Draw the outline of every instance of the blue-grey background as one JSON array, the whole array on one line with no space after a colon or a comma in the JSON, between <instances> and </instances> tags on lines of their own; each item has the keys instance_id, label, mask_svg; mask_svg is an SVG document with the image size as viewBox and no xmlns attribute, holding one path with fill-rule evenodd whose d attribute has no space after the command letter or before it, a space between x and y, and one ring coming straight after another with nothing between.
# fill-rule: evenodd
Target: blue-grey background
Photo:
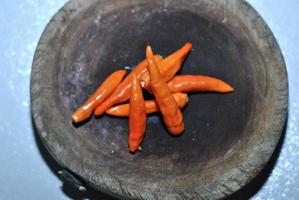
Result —
<instances>
[{"instance_id":1,"label":"blue-grey background","mask_svg":"<svg viewBox=\"0 0 299 200\"><path fill-rule=\"evenodd\" d=\"M2 0L0 7L0 79L1 83L0 92L0 137L0 199L52 199L59 200L85 197L81 194L62 187L62 183L53 172L58 166L49 166L42 155L38 147L32 126L30 111L30 100L29 89L31 65L35 49L42 32L50 19L68 0ZM254 200L299 199L299 137L298 133L299 103L299 29L299 0L293 0L276 1L270 0L248 0L263 17L271 28L275 35L282 50L288 70L290 91L289 114L285 138L282 142L282 151L277 155L279 159L274 158L271 165L275 168L267 171L265 175L255 181L235 198L245 199L249 196ZM108 199L101 195L100 199ZM95 198L89 195L85 198Z\"/></svg>"}]
</instances>

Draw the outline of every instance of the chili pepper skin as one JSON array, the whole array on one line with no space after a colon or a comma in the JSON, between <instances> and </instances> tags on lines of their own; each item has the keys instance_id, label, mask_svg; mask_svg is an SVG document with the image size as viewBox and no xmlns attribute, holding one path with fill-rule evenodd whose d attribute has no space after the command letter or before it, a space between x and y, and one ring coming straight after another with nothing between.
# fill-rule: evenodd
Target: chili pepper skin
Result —
<instances>
[{"instance_id":1,"label":"chili pepper skin","mask_svg":"<svg viewBox=\"0 0 299 200\"><path fill-rule=\"evenodd\" d=\"M146 49L146 56L148 61L148 65L150 77L150 83L151 89L155 97L160 109L161 113L163 117L163 120L169 132L174 135L178 135L182 133L184 130L184 125L183 118L182 114L180 110L165 81L163 80L153 56L153 52L152 51L151 46L147 46Z\"/></svg>"},{"instance_id":2,"label":"chili pepper skin","mask_svg":"<svg viewBox=\"0 0 299 200\"><path fill-rule=\"evenodd\" d=\"M141 144L144 137L146 126L146 112L144 99L142 91L141 86L135 74L133 74L132 77L131 91L130 100L129 121L129 131L130 129L129 138L129 151L132 153L136 152Z\"/></svg>"},{"instance_id":3,"label":"chili pepper skin","mask_svg":"<svg viewBox=\"0 0 299 200\"><path fill-rule=\"evenodd\" d=\"M222 80L207 76L197 75L178 75L168 82L168 88L169 88L171 92L213 92L226 93L233 92L234 90L231 86L223 81Z\"/></svg>"},{"instance_id":4,"label":"chili pepper skin","mask_svg":"<svg viewBox=\"0 0 299 200\"><path fill-rule=\"evenodd\" d=\"M184 62L187 56L192 49L192 44L188 42L187 42L178 50L164 59L159 63L157 63L158 68L162 77L165 82L167 82L172 79L175 75L180 69ZM142 75L141 80L143 84L143 88L150 90L150 80L149 73L147 72Z\"/></svg>"},{"instance_id":5,"label":"chili pepper skin","mask_svg":"<svg viewBox=\"0 0 299 200\"><path fill-rule=\"evenodd\" d=\"M130 104L123 104L122 105L118 105L111 108L106 111L106 114L113 116L120 117L128 117L129 115ZM186 106L188 102L188 95L185 93L174 93L173 95L176 102L180 109ZM159 108L157 102L154 100L147 100L146 102L145 100L145 105L146 113L149 114L154 113L159 111Z\"/></svg>"},{"instance_id":6,"label":"chili pepper skin","mask_svg":"<svg viewBox=\"0 0 299 200\"><path fill-rule=\"evenodd\" d=\"M119 70L114 72L105 79L105 80L84 104L76 110L72 116L72 118L73 122L78 123L83 121L87 119L92 115L95 108L103 102L110 96L120 83L124 77L127 71L123 70Z\"/></svg>"},{"instance_id":7,"label":"chili pepper skin","mask_svg":"<svg viewBox=\"0 0 299 200\"><path fill-rule=\"evenodd\" d=\"M108 99L107 99L100 105L96 108L95 113L96 116L102 115L105 111L113 106L113 105L127 101L130 97L130 92L133 74L135 74L138 80L148 69L147 70L148 63L146 59L144 61L140 62L132 72L122 81ZM162 59L162 57L158 55L154 55L156 56L154 57L157 62L160 62Z\"/></svg>"}]
</instances>

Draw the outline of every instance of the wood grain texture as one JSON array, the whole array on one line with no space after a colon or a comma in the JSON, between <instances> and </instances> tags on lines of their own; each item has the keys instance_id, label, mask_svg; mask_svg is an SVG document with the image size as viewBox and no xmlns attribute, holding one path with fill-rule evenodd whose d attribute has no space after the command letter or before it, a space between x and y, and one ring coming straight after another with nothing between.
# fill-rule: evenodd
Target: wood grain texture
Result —
<instances>
[{"instance_id":1,"label":"wood grain texture","mask_svg":"<svg viewBox=\"0 0 299 200\"><path fill-rule=\"evenodd\" d=\"M258 174L270 157L280 137L287 113L288 94L287 75L282 55L273 35L261 17L244 1L234 0L192 0L155 1L137 0L73 0L64 6L52 19L42 36L36 51L32 71L31 87L32 113L41 138L50 153L61 165L79 176L94 188L123 199L217 199L222 198L238 190ZM181 137L175 138L168 135L158 116L153 116L148 119L147 130L142 152L132 156L127 150L127 119L117 119L106 116L96 119L92 119L86 124L76 127L71 122L70 115L96 88L108 74L127 65L133 66L145 57L144 53L145 45L151 43L155 51L165 56L177 49L186 41L190 41L194 47L181 73L215 76L229 83L235 88L235 92L230 94L193 94L184 113L186 131Z\"/></svg>"}]
</instances>

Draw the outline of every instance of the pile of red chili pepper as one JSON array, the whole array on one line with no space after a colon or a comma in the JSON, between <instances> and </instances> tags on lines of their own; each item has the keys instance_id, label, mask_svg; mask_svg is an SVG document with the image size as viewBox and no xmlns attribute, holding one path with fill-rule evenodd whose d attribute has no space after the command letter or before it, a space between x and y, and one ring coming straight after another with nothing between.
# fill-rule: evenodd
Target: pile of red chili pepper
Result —
<instances>
[{"instance_id":1,"label":"pile of red chili pepper","mask_svg":"<svg viewBox=\"0 0 299 200\"><path fill-rule=\"evenodd\" d=\"M211 77L199 75L176 75L182 66L187 56L190 52L192 48L192 43L187 43L177 51L165 58L158 55L154 55L151 46L146 46L146 59L138 64L132 72L125 78L126 70L120 70L116 71L106 78L106 79L84 104L76 110L72 117L73 123L78 123L84 121L90 117L94 113L97 117L105 113L117 117L129 117L129 137L128 141L129 151L133 153L141 149L141 144L145 135L146 125L146 116L150 113L160 112L164 122L170 134L179 135L183 133L184 129L184 125L183 116L181 110L188 102L188 97L187 92L211 92L228 93L234 90L230 85L221 80ZM143 95L143 89L153 95L155 99L145 101ZM128 101L130 101L126 104L119 104Z\"/></svg>"}]
</instances>

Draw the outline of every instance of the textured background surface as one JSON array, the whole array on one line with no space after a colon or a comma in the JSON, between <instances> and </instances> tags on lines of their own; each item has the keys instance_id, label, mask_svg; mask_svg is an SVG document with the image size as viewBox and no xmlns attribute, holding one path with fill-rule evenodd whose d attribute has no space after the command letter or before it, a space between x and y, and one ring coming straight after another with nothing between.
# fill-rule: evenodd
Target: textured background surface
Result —
<instances>
[{"instance_id":1,"label":"textured background surface","mask_svg":"<svg viewBox=\"0 0 299 200\"><path fill-rule=\"evenodd\" d=\"M31 64L38 39L49 20L67 0L3 0L0 9L0 79L3 85L0 91L2 113L0 117L0 133L2 137L0 148L1 153L0 160L0 181L1 187L0 199L69 199L88 198L95 199L94 195L83 195L63 186L61 182L53 172L59 169L56 165L51 164L47 155L43 155L39 152L44 150L38 147L31 121L29 87ZM267 172L252 183L241 193L239 197L249 196L253 199L299 199L299 167L299 137L298 132L299 104L299 81L298 77L299 69L297 65L299 61L299 26L299 15L297 9L299 5L298 0L287 0L282 3L274 2L270 0L248 0L265 19L276 37L284 55L289 75L290 93L289 117L285 137L282 143L282 149L278 155L278 159L274 158ZM104 196L99 199L108 199Z\"/></svg>"}]
</instances>

